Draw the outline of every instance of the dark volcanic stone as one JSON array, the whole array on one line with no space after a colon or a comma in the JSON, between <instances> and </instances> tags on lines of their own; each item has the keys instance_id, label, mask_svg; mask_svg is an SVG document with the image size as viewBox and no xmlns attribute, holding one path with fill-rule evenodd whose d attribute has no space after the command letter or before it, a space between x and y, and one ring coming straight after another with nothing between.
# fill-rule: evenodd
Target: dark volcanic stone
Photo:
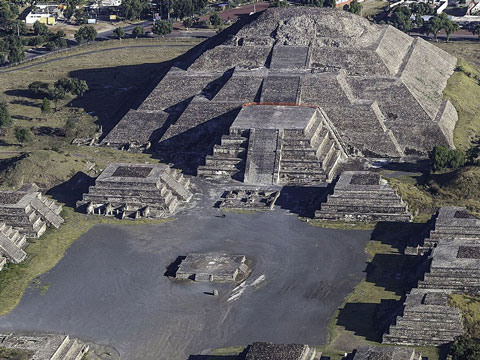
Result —
<instances>
[{"instance_id":1,"label":"dark volcanic stone","mask_svg":"<svg viewBox=\"0 0 480 360\"><path fill-rule=\"evenodd\" d=\"M478 217L477 217L465 210L460 210L462 211L457 211L454 216L455 218L470 219L478 219Z\"/></svg>"},{"instance_id":2,"label":"dark volcanic stone","mask_svg":"<svg viewBox=\"0 0 480 360\"><path fill-rule=\"evenodd\" d=\"M115 171L112 176L115 177L132 177L145 178L149 175L152 170L153 169L149 167L119 166Z\"/></svg>"},{"instance_id":3,"label":"dark volcanic stone","mask_svg":"<svg viewBox=\"0 0 480 360\"><path fill-rule=\"evenodd\" d=\"M0 204L16 204L24 195L25 194L19 193L12 193L7 192L3 193L0 193Z\"/></svg>"},{"instance_id":4,"label":"dark volcanic stone","mask_svg":"<svg viewBox=\"0 0 480 360\"><path fill-rule=\"evenodd\" d=\"M354 185L378 185L380 182L380 176L377 174L370 173L368 174L356 174L352 176L351 181L350 183Z\"/></svg>"},{"instance_id":5,"label":"dark volcanic stone","mask_svg":"<svg viewBox=\"0 0 480 360\"><path fill-rule=\"evenodd\" d=\"M457 254L457 258L477 259L480 259L480 247L460 246Z\"/></svg>"},{"instance_id":6,"label":"dark volcanic stone","mask_svg":"<svg viewBox=\"0 0 480 360\"><path fill-rule=\"evenodd\" d=\"M246 360L300 360L306 345L294 344L276 344L264 342L253 343L246 356Z\"/></svg>"}]
</instances>

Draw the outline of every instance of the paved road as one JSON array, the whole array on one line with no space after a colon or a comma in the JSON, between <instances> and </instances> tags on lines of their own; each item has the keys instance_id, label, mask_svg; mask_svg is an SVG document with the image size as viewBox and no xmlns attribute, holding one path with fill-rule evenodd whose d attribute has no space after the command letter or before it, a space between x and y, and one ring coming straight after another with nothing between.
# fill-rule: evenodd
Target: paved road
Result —
<instances>
[{"instance_id":1,"label":"paved road","mask_svg":"<svg viewBox=\"0 0 480 360\"><path fill-rule=\"evenodd\" d=\"M208 349L248 344L254 341L293 342L320 344L327 342L327 323L345 297L364 276L366 256L364 248L371 232L332 230L311 226L284 210L254 214L227 213L226 218L216 217L219 211L211 206L222 191L206 188L194 197L198 207L178 215L177 220L163 224L144 226L96 226L74 243L57 266L41 278L42 284L49 284L48 290L42 296L39 289L28 289L17 308L10 314L0 319L0 330L25 330L65 332L84 339L112 345L119 351L123 359L166 360L186 360L189 355L205 353ZM215 288L209 283L176 283L163 275L166 267L179 256L194 252L204 253L213 251L244 254L254 261L254 270L246 283L245 290L235 299L231 299L233 285L214 285L219 291L219 297L204 294Z\"/></svg>"}]
</instances>

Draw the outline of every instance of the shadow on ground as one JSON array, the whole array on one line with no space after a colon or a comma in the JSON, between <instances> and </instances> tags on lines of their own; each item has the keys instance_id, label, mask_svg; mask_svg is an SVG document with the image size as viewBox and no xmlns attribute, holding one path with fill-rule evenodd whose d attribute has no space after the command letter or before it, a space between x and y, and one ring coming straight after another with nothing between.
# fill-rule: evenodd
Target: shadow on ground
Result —
<instances>
[{"instance_id":1,"label":"shadow on ground","mask_svg":"<svg viewBox=\"0 0 480 360\"><path fill-rule=\"evenodd\" d=\"M316 210L320 209L320 204L323 202L327 195L328 190L327 186L315 186L311 187L291 186L284 186L275 204L279 206L283 209L289 210L291 212L303 217L313 218Z\"/></svg>"},{"instance_id":2,"label":"shadow on ground","mask_svg":"<svg viewBox=\"0 0 480 360\"><path fill-rule=\"evenodd\" d=\"M94 184L94 178L93 178L82 172L77 172L75 175L65 182L54 187L50 189L46 194L52 196L56 201L61 202L70 207L76 208L75 207L76 202L82 198L82 194L88 192L88 187Z\"/></svg>"},{"instance_id":3,"label":"shadow on ground","mask_svg":"<svg viewBox=\"0 0 480 360\"><path fill-rule=\"evenodd\" d=\"M371 240L378 241L384 244L387 244L397 249L398 249L402 254L407 246L413 246L422 242L427 235L431 227L429 223L417 223L395 222L378 222L375 227L372 233Z\"/></svg>"}]
</instances>

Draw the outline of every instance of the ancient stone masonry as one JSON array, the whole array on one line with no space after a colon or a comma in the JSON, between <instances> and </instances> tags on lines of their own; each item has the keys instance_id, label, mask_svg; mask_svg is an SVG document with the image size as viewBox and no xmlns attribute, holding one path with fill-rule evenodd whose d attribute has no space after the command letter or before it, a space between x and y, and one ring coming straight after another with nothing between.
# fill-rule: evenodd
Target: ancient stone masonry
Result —
<instances>
[{"instance_id":1,"label":"ancient stone masonry","mask_svg":"<svg viewBox=\"0 0 480 360\"><path fill-rule=\"evenodd\" d=\"M183 280L192 280L198 282L234 282L245 278L249 271L249 267L245 255L232 255L217 253L210 253L208 254L190 254L183 259L178 268L175 275L176 279Z\"/></svg>"},{"instance_id":2,"label":"ancient stone masonry","mask_svg":"<svg viewBox=\"0 0 480 360\"><path fill-rule=\"evenodd\" d=\"M340 176L333 189L333 193L329 194L325 202L321 204L321 209L316 211L315 216L316 219L327 221L363 221L367 222L388 221L394 221L407 222L412 220L412 216L407 206L396 192L379 174L366 171L345 171Z\"/></svg>"},{"instance_id":3,"label":"ancient stone masonry","mask_svg":"<svg viewBox=\"0 0 480 360\"><path fill-rule=\"evenodd\" d=\"M147 142L164 157L170 159L180 152L190 159L198 174L210 178L233 178L247 183L289 185L310 185L332 180L340 163L354 157L398 159L413 156L426 156L433 147L441 144L453 147L453 129L457 120L457 113L449 101L443 100L442 93L456 65L457 59L420 38L413 38L390 26L372 24L367 20L349 13L328 9L291 7L269 9L258 17L226 36L224 32L217 40L224 39L222 43L206 51L191 64L172 68L138 109L130 111L103 141L104 145L122 146ZM243 106L252 103L257 106Z\"/></svg>"},{"instance_id":4,"label":"ancient stone masonry","mask_svg":"<svg viewBox=\"0 0 480 360\"><path fill-rule=\"evenodd\" d=\"M31 359L38 360L81 360L88 351L89 347L79 340L71 338L67 335L47 334L23 334L5 333L0 335L0 347L9 349L22 350L29 352L31 355Z\"/></svg>"},{"instance_id":5,"label":"ancient stone masonry","mask_svg":"<svg viewBox=\"0 0 480 360\"><path fill-rule=\"evenodd\" d=\"M448 239L444 238L432 251L430 269L424 276L424 280L419 282L418 287L428 289L442 289L447 291L451 291L476 295L480 294L480 239L466 239L458 238Z\"/></svg>"},{"instance_id":6,"label":"ancient stone masonry","mask_svg":"<svg viewBox=\"0 0 480 360\"><path fill-rule=\"evenodd\" d=\"M398 347L359 347L354 353L352 360L422 360L422 356L416 350L412 348Z\"/></svg>"},{"instance_id":7,"label":"ancient stone masonry","mask_svg":"<svg viewBox=\"0 0 480 360\"><path fill-rule=\"evenodd\" d=\"M465 238L475 238L480 239L480 219L476 217L463 207L441 207L438 211L434 219L434 226L430 233L430 236L424 240L424 243L420 245L418 251L423 252L436 246L444 240L442 239Z\"/></svg>"},{"instance_id":8,"label":"ancient stone masonry","mask_svg":"<svg viewBox=\"0 0 480 360\"><path fill-rule=\"evenodd\" d=\"M401 345L438 346L451 343L455 337L463 334L463 326L460 312L457 308L453 307L448 304L448 294L440 289L440 291L421 289L412 289L406 298L401 315L397 316L395 323L390 326L388 333L383 335L383 343Z\"/></svg>"},{"instance_id":9,"label":"ancient stone masonry","mask_svg":"<svg viewBox=\"0 0 480 360\"><path fill-rule=\"evenodd\" d=\"M266 189L262 190L239 189L237 190L231 190L226 192L223 199L221 201L219 207L221 208L241 210L273 210L276 201L280 195L280 191Z\"/></svg>"},{"instance_id":10,"label":"ancient stone masonry","mask_svg":"<svg viewBox=\"0 0 480 360\"><path fill-rule=\"evenodd\" d=\"M16 191L0 191L0 223L5 223L0 228L0 232L6 237L10 239L16 246L20 248L24 245L26 237L38 238L46 229L47 225L51 225L57 228L64 222L63 218L59 215L63 207L57 204L52 200L42 195L37 186L33 184L26 184ZM14 231L17 230L19 234Z\"/></svg>"},{"instance_id":11,"label":"ancient stone masonry","mask_svg":"<svg viewBox=\"0 0 480 360\"><path fill-rule=\"evenodd\" d=\"M322 354L317 352L314 348L307 345L299 344L275 344L267 342L256 342L248 347L245 360L268 360L272 359L279 360L319 360Z\"/></svg>"},{"instance_id":12,"label":"ancient stone masonry","mask_svg":"<svg viewBox=\"0 0 480 360\"><path fill-rule=\"evenodd\" d=\"M207 157L205 166L201 166L198 170L198 174L206 178L231 177L236 177L248 184L309 185L323 183L331 179L336 173L337 167L342 160L346 159L346 155L341 145L321 111L315 107L264 105L253 104L242 108L230 128L230 134L223 137L220 145L214 145L213 155Z\"/></svg>"},{"instance_id":13,"label":"ancient stone masonry","mask_svg":"<svg viewBox=\"0 0 480 360\"><path fill-rule=\"evenodd\" d=\"M95 181L95 185L89 188L89 192L83 195L83 199L77 203L77 207L85 208L87 213L111 216L138 218L143 217L159 217L173 213L179 205L189 201L193 196L190 186L190 181L179 172L164 164L126 164L118 163L109 165Z\"/></svg>"}]
</instances>

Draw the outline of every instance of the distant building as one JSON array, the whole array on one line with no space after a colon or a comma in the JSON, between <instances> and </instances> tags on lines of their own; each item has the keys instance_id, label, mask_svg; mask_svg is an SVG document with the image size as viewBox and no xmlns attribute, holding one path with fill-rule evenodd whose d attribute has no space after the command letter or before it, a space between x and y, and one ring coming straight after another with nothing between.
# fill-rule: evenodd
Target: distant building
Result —
<instances>
[{"instance_id":1,"label":"distant building","mask_svg":"<svg viewBox=\"0 0 480 360\"><path fill-rule=\"evenodd\" d=\"M58 4L36 4L32 9L27 15L25 19L26 24L33 24L37 21L46 24L50 25L54 25L58 16L62 11L62 6Z\"/></svg>"},{"instance_id":2,"label":"distant building","mask_svg":"<svg viewBox=\"0 0 480 360\"><path fill-rule=\"evenodd\" d=\"M120 6L122 4L122 0L101 0L100 4L104 7L111 7Z\"/></svg>"}]
</instances>

